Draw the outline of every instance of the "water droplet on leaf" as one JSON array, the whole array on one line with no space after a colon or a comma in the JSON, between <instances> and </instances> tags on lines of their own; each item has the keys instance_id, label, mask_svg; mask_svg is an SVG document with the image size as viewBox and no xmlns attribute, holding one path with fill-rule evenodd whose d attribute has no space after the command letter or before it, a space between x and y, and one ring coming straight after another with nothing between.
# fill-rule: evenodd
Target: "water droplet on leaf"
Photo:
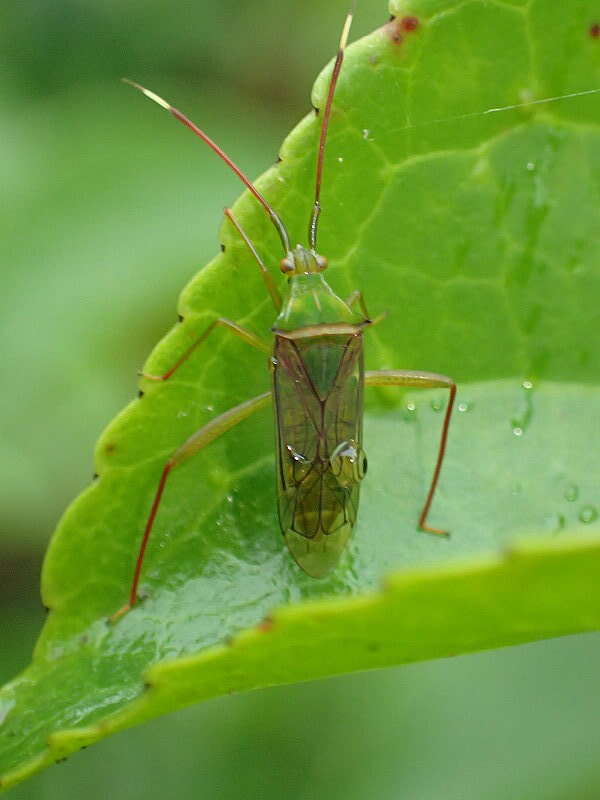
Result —
<instances>
[{"instance_id":1,"label":"water droplet on leaf","mask_svg":"<svg viewBox=\"0 0 600 800\"><path fill-rule=\"evenodd\" d=\"M586 524L592 523L598 519L598 512L595 507L590 505L586 505L580 510L579 517L580 521Z\"/></svg>"},{"instance_id":2,"label":"water droplet on leaf","mask_svg":"<svg viewBox=\"0 0 600 800\"><path fill-rule=\"evenodd\" d=\"M579 488L574 484L569 484L566 488L564 492L564 498L569 502L573 502L578 499L579 493Z\"/></svg>"}]
</instances>

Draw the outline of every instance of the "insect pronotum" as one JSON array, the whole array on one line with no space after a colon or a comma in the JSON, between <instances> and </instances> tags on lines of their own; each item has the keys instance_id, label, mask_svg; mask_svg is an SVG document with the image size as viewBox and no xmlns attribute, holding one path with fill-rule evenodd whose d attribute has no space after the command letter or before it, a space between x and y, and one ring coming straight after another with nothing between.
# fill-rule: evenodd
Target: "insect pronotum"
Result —
<instances>
[{"instance_id":1,"label":"insect pronotum","mask_svg":"<svg viewBox=\"0 0 600 800\"><path fill-rule=\"evenodd\" d=\"M282 534L295 561L309 575L319 579L335 568L356 523L361 482L368 466L362 446L363 386L442 387L450 390L436 461L428 493L418 520L419 529L444 536L447 532L428 526L427 519L441 469L456 390L454 380L443 375L422 371L392 370L365 372L363 362L363 332L381 319L370 318L361 291L354 291L346 301L335 295L323 276L328 261L316 251L324 155L332 104L352 20L351 12L346 18L330 82L321 125L316 164L315 196L308 232L308 248L298 244L292 249L286 226L259 191L214 141L177 109L148 89L127 81L193 131L232 169L263 207L280 236L284 254L279 267L288 280L282 295L253 244L229 209L224 212L254 256L278 316L272 328L275 342L271 346L234 322L221 316L212 323L163 375L142 375L148 380L167 381L218 326L232 332L249 345L271 354L272 389L223 413L198 430L172 454L163 469L143 534L127 603L111 619L115 619L135 605L145 552L169 474L208 444L269 403L273 401L277 436L277 477L279 518Z\"/></svg>"}]
</instances>

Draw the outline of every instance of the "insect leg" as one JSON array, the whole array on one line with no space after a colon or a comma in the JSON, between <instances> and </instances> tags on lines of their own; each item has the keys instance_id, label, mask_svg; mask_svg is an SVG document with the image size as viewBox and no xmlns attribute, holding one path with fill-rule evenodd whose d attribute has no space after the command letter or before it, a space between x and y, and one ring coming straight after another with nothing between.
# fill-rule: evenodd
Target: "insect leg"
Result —
<instances>
[{"instance_id":1,"label":"insect leg","mask_svg":"<svg viewBox=\"0 0 600 800\"><path fill-rule=\"evenodd\" d=\"M271 346L263 342L251 332L240 326L234 322L226 318L218 318L211 323L208 327L184 352L171 368L161 375L155 375L139 372L140 376L153 381L167 381L179 367L188 359L198 346L204 342L212 331L218 326L223 327L236 335L244 341L254 347L264 352L271 353Z\"/></svg>"},{"instance_id":2,"label":"insect leg","mask_svg":"<svg viewBox=\"0 0 600 800\"><path fill-rule=\"evenodd\" d=\"M191 435L172 455L164 466L147 520L139 550L130 591L129 602L111 616L109 622L114 622L136 604L138 586L146 548L160 504L167 479L173 469L183 463L219 437L251 415L271 402L272 396L270 391L242 403L215 418Z\"/></svg>"},{"instance_id":3,"label":"insect leg","mask_svg":"<svg viewBox=\"0 0 600 800\"><path fill-rule=\"evenodd\" d=\"M357 304L367 320L370 320L371 318L367 309L363 294L360 290L354 290L351 294L346 301L346 305L350 307Z\"/></svg>"},{"instance_id":4,"label":"insect leg","mask_svg":"<svg viewBox=\"0 0 600 800\"><path fill-rule=\"evenodd\" d=\"M420 388L433 388L440 387L449 389L449 399L443 423L436 464L428 493L418 521L418 527L424 531L441 535L449 535L446 531L431 527L427 523L427 518L437 485L446 447L448 431L456 393L456 384L452 379L446 376L434 373L404 370L384 370L382 371L369 371L365 373L365 384L369 386L384 385L404 386Z\"/></svg>"},{"instance_id":5,"label":"insect leg","mask_svg":"<svg viewBox=\"0 0 600 800\"><path fill-rule=\"evenodd\" d=\"M232 223L244 241L250 251L257 262L260 269L262 278L273 302L275 308L278 313L281 310L282 302L280 294L270 273L251 240L233 214L230 209L226 208L224 210L225 215Z\"/></svg>"},{"instance_id":6,"label":"insect leg","mask_svg":"<svg viewBox=\"0 0 600 800\"><path fill-rule=\"evenodd\" d=\"M383 312L374 319L371 318L367 309L363 294L360 290L354 290L346 301L346 305L351 307L357 303L365 318L365 320L371 327L377 324L387 316L387 312Z\"/></svg>"}]
</instances>

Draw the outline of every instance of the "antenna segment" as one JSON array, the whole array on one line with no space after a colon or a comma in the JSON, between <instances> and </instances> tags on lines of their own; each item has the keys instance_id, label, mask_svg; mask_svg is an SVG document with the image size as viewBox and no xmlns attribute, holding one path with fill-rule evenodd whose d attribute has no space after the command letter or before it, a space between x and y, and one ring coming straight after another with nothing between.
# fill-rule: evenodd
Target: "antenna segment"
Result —
<instances>
[{"instance_id":1,"label":"antenna segment","mask_svg":"<svg viewBox=\"0 0 600 800\"><path fill-rule=\"evenodd\" d=\"M340 39L338 50L331 77L321 128L317 160L315 190L315 199L309 225L309 244L312 250L316 249L318 220L321 212L320 197L324 159L324 155L332 104L338 79L341 69L345 51L353 18L353 11L350 11L346 18Z\"/></svg>"},{"instance_id":2,"label":"antenna segment","mask_svg":"<svg viewBox=\"0 0 600 800\"><path fill-rule=\"evenodd\" d=\"M217 144L202 130L180 111L158 95L135 82L124 78L123 81L137 89L147 97L169 112L179 121L187 127L213 150L228 166L238 177L261 204L271 219L280 237L286 257L291 250L289 236L284 223L267 201L250 180Z\"/></svg>"}]
</instances>

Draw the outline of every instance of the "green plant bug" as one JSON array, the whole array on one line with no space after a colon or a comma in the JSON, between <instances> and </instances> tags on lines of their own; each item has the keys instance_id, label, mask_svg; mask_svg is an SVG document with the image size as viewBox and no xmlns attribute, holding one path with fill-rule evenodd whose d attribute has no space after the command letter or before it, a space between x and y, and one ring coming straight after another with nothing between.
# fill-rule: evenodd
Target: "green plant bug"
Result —
<instances>
[{"instance_id":1,"label":"green plant bug","mask_svg":"<svg viewBox=\"0 0 600 800\"><path fill-rule=\"evenodd\" d=\"M368 468L363 446L363 391L365 386L442 387L449 391L435 468L417 526L422 530L442 536L447 532L428 526L427 519L441 471L457 386L450 377L423 371L390 370L365 372L363 360L363 332L384 318L371 318L360 290L344 301L334 293L323 276L328 261L316 249L325 148L333 100L352 21L350 12L345 21L331 77L321 125L316 164L315 197L309 224L307 248L299 244L292 248L285 224L254 185L216 143L181 112L152 91L130 81L126 81L169 112L205 142L224 161L265 209L280 237L284 255L279 265L288 282L281 295L261 256L229 209L224 212L248 247L258 265L278 316L272 328L274 344L270 345L226 317L219 317L199 336L168 371L161 375L141 374L148 380L167 381L217 327L223 327L271 357L272 389L225 412L198 430L171 455L162 472L142 537L127 604L110 618L116 619L136 604L140 577L146 549L168 478L172 470L255 412L273 402L277 440L277 488L280 528L293 559L308 575L319 579L334 570L350 537L357 518L361 482Z\"/></svg>"}]
</instances>

